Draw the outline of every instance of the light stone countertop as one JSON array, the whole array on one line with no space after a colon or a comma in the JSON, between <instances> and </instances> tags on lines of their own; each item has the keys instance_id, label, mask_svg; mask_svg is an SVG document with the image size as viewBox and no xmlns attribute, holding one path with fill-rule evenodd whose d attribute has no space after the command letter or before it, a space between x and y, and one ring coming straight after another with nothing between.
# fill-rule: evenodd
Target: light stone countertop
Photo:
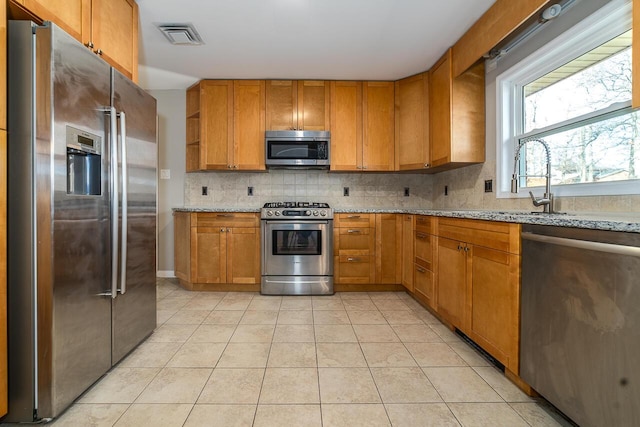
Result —
<instances>
[{"instance_id":1,"label":"light stone countertop","mask_svg":"<svg viewBox=\"0 0 640 427\"><path fill-rule=\"evenodd\" d=\"M334 213L385 213L414 214L444 217L485 220L503 222L556 226L627 232L640 233L640 213L592 213L570 214L548 214L514 211L464 210L449 210L400 208L335 208ZM180 207L173 208L173 212L260 212L260 208L238 207L229 208L217 207Z\"/></svg>"}]
</instances>

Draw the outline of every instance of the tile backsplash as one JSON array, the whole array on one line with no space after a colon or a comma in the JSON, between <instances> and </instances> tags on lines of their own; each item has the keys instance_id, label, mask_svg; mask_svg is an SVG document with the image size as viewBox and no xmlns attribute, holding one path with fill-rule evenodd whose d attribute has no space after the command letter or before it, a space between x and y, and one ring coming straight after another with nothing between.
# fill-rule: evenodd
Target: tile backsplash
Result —
<instances>
[{"instance_id":1,"label":"tile backsplash","mask_svg":"<svg viewBox=\"0 0 640 427\"><path fill-rule=\"evenodd\" d=\"M484 193L484 180L493 179L495 188L495 163L489 161L483 164L471 166L433 175L388 173L338 173L315 170L270 170L262 173L224 172L201 172L185 174L184 206L199 207L257 208L270 201L293 201L326 202L335 208L407 208L430 209L533 210L542 210L533 207L529 198L509 199L497 199L494 192ZM617 213L640 212L640 195L621 196L558 197L555 204L561 212L574 213L602 212ZM343 195L344 187L349 187L349 197ZM202 195L202 186L207 186L207 195ZM253 196L248 196L248 187L253 187ZM409 188L409 197L404 196L404 188ZM448 195L444 196L444 185L448 186Z\"/></svg>"},{"instance_id":2,"label":"tile backsplash","mask_svg":"<svg viewBox=\"0 0 640 427\"><path fill-rule=\"evenodd\" d=\"M261 207L264 203L272 201L294 201L325 202L336 208L378 207L385 208L417 208L428 209L432 208L432 176L423 174L355 173L336 173L318 170L270 170L264 173L222 172L208 172L188 173L185 177L185 206L192 207L222 206L231 208L236 207ZM344 187L349 187L349 196L343 196ZM207 186L207 196L202 195L202 186ZM253 196L248 196L248 187L253 187ZM409 196L404 196L405 188L409 188Z\"/></svg>"}]
</instances>

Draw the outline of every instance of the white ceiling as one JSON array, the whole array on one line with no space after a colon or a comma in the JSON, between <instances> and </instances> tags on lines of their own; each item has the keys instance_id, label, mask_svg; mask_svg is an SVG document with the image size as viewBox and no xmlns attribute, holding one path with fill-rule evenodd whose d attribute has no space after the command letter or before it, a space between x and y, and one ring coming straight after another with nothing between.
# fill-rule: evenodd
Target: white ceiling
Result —
<instances>
[{"instance_id":1,"label":"white ceiling","mask_svg":"<svg viewBox=\"0 0 640 427\"><path fill-rule=\"evenodd\" d=\"M300 79L394 80L426 70L490 7L494 0L180 0L138 0L140 15L140 84L147 89L183 89L201 78L270 79L282 78ZM158 23L192 23L206 44L199 46L172 46L155 26Z\"/></svg>"}]
</instances>

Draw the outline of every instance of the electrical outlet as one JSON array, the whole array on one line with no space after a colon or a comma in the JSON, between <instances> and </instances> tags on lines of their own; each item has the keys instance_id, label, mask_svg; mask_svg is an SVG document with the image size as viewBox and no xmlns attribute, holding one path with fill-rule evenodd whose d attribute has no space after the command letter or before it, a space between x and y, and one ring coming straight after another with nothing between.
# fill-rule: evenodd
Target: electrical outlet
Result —
<instances>
[{"instance_id":1,"label":"electrical outlet","mask_svg":"<svg viewBox=\"0 0 640 427\"><path fill-rule=\"evenodd\" d=\"M404 195L405 197L409 197L410 195L410 188L408 187L404 187Z\"/></svg>"},{"instance_id":2,"label":"electrical outlet","mask_svg":"<svg viewBox=\"0 0 640 427\"><path fill-rule=\"evenodd\" d=\"M249 196L253 196L254 192L254 188L252 186L248 186L250 187L247 187L247 195Z\"/></svg>"},{"instance_id":3,"label":"electrical outlet","mask_svg":"<svg viewBox=\"0 0 640 427\"><path fill-rule=\"evenodd\" d=\"M348 197L349 195L349 187L343 187L343 196Z\"/></svg>"},{"instance_id":4,"label":"electrical outlet","mask_svg":"<svg viewBox=\"0 0 640 427\"><path fill-rule=\"evenodd\" d=\"M485 180L484 183L484 192L486 193L490 193L493 191L492 188L493 180L491 179L489 180Z\"/></svg>"},{"instance_id":5,"label":"electrical outlet","mask_svg":"<svg viewBox=\"0 0 640 427\"><path fill-rule=\"evenodd\" d=\"M208 194L208 187L206 186L202 186L202 194L203 196L207 196Z\"/></svg>"},{"instance_id":6,"label":"electrical outlet","mask_svg":"<svg viewBox=\"0 0 640 427\"><path fill-rule=\"evenodd\" d=\"M447 196L448 194L448 185L445 185L444 190L444 195Z\"/></svg>"}]
</instances>

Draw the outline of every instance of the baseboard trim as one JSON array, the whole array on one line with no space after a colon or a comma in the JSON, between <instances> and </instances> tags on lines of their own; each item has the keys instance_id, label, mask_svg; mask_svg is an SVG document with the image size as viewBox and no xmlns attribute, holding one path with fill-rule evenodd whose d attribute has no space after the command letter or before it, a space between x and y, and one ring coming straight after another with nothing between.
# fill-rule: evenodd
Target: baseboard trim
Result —
<instances>
[{"instance_id":1,"label":"baseboard trim","mask_svg":"<svg viewBox=\"0 0 640 427\"><path fill-rule=\"evenodd\" d=\"M165 278L174 278L176 277L174 271L172 270L161 270L157 271L156 277Z\"/></svg>"}]
</instances>

